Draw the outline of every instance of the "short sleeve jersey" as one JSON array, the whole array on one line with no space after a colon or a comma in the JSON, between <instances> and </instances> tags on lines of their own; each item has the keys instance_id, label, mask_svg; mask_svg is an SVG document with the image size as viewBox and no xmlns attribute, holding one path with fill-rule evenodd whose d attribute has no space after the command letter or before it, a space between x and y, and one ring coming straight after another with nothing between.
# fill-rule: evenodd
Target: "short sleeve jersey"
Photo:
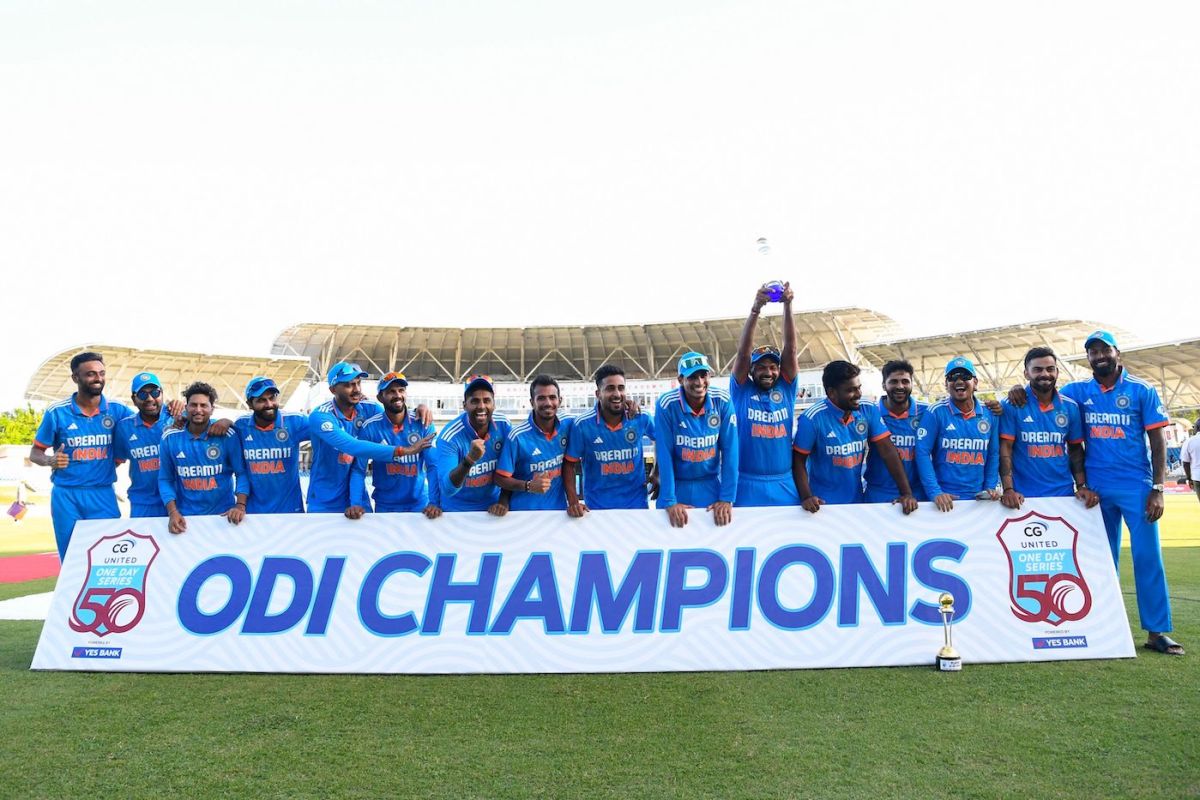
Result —
<instances>
[{"instance_id":1,"label":"short sleeve jersey","mask_svg":"<svg viewBox=\"0 0 1200 800\"><path fill-rule=\"evenodd\" d=\"M1006 397L1002 402L1003 412L999 418L1000 439L1012 442L1012 469L1013 487L1026 497L1048 497L1071 496L1074 492L1074 480L1070 469L1068 445L1082 443L1083 434L1080 410L1077 402L1057 392L1048 405L1043 407L1031 388L1026 386L1026 402L1021 409L1011 404Z\"/></svg>"},{"instance_id":2,"label":"short sleeve jersey","mask_svg":"<svg viewBox=\"0 0 1200 800\"><path fill-rule=\"evenodd\" d=\"M171 428L165 431L160 444L160 470L159 491L164 505L174 499L178 511L184 515L216 515L227 511L234 503L235 475L244 475L241 447L235 430L231 429L223 436L213 436L207 431L197 437L186 429Z\"/></svg>"},{"instance_id":3,"label":"short sleeve jersey","mask_svg":"<svg viewBox=\"0 0 1200 800\"><path fill-rule=\"evenodd\" d=\"M848 504L861 502L863 491L862 481L864 461L870 443L889 438L890 432L873 404L861 402L855 411L847 412L835 406L827 398L807 409L797 420L793 446L795 450L806 455L806 466L812 493L829 504Z\"/></svg>"},{"instance_id":4,"label":"short sleeve jersey","mask_svg":"<svg viewBox=\"0 0 1200 800\"><path fill-rule=\"evenodd\" d=\"M1107 390L1095 379L1070 383L1059 391L1074 400L1080 407L1086 444L1085 459L1088 483L1096 488L1127 486L1132 479L1148 484L1152 482L1152 471L1146 441L1146 431L1167 426L1169 419L1156 389L1144 381L1128 374L1123 368L1113 387Z\"/></svg>"},{"instance_id":5,"label":"short sleeve jersey","mask_svg":"<svg viewBox=\"0 0 1200 800\"><path fill-rule=\"evenodd\" d=\"M173 418L164 410L154 423L146 423L139 414L135 413L119 421L116 426L113 443L115 459L127 461L129 465L130 486L127 494L130 502L145 506L161 503L158 486L160 460L160 444L163 434L173 423Z\"/></svg>"},{"instance_id":6,"label":"short sleeve jersey","mask_svg":"<svg viewBox=\"0 0 1200 800\"><path fill-rule=\"evenodd\" d=\"M653 418L644 412L633 418L624 418L614 427L608 424L597 405L591 414L576 419L569 436L565 459L582 464L583 496L588 507L595 509L645 509L647 505L646 479L643 438L654 439Z\"/></svg>"},{"instance_id":7,"label":"short sleeve jersey","mask_svg":"<svg viewBox=\"0 0 1200 800\"><path fill-rule=\"evenodd\" d=\"M738 434L740 446L739 469L741 473L762 476L789 475L791 470L791 446L797 385L796 380L787 381L781 377L771 389L766 391L760 389L749 376L741 384L735 378L730 379L729 392L738 422Z\"/></svg>"},{"instance_id":8,"label":"short sleeve jersey","mask_svg":"<svg viewBox=\"0 0 1200 800\"><path fill-rule=\"evenodd\" d=\"M431 450L427 449L418 453L371 460L371 470L373 487L372 497L376 504L383 503L392 506L425 506L429 498L427 471ZM435 432L432 425L423 425L415 413L409 411L400 425L394 425L386 414L379 414L367 421L359 435L363 440L384 444L391 448L414 445Z\"/></svg>"},{"instance_id":9,"label":"short sleeve jersey","mask_svg":"<svg viewBox=\"0 0 1200 800\"><path fill-rule=\"evenodd\" d=\"M43 450L53 448L57 452L61 447L71 459L66 469L52 471L51 480L55 486L74 488L111 486L116 480L113 440L116 424L134 413L129 407L102 397L95 412L86 415L77 404L75 395L72 396L47 408L35 436L34 446Z\"/></svg>"},{"instance_id":10,"label":"short sleeve jersey","mask_svg":"<svg viewBox=\"0 0 1200 800\"><path fill-rule=\"evenodd\" d=\"M561 473L562 464L574 420L570 417L560 418L554 430L550 434L539 429L532 413L528 419L512 427L501 450L496 469L497 474L523 481L530 480L535 473L548 473L551 479L550 488L543 494L512 492L509 506L511 510L566 510L566 500Z\"/></svg>"},{"instance_id":11,"label":"short sleeve jersey","mask_svg":"<svg viewBox=\"0 0 1200 800\"><path fill-rule=\"evenodd\" d=\"M252 514L267 513L300 513L304 511L299 472L300 443L309 440L309 421L308 416L280 411L271 426L261 427L255 423L253 415L242 416L234 424L242 449L246 470L246 480L242 487L247 493L247 512Z\"/></svg>"},{"instance_id":12,"label":"short sleeve jersey","mask_svg":"<svg viewBox=\"0 0 1200 800\"><path fill-rule=\"evenodd\" d=\"M901 415L893 414L887 407L885 397L881 397L876 404L876 409L891 435L891 441L895 448L915 498L919 500L925 499L916 471L915 462L917 431L922 415L928 410L928 404L910 397L909 409ZM884 495L899 496L899 489L882 459L868 451L864 475L867 488Z\"/></svg>"},{"instance_id":13,"label":"short sleeve jersey","mask_svg":"<svg viewBox=\"0 0 1200 800\"><path fill-rule=\"evenodd\" d=\"M484 438L485 453L469 470L460 487L455 487L450 481L450 474L467 454L476 434L470 423L468 414L464 412L443 428L436 440L434 457L439 484L442 510L450 512L485 510L499 499L500 489L493 483L493 474L497 467L500 452L511 426L507 418L499 414L494 415L487 434Z\"/></svg>"}]
</instances>

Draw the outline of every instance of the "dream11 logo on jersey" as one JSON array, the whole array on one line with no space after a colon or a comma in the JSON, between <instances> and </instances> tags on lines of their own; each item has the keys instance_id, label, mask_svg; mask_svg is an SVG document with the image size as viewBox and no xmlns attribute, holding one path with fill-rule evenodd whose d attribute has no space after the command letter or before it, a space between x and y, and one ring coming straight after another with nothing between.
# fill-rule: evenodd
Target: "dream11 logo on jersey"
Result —
<instances>
[{"instance_id":1,"label":"dream11 logo on jersey","mask_svg":"<svg viewBox=\"0 0 1200 800\"><path fill-rule=\"evenodd\" d=\"M88 566L84 584L73 604L70 628L78 633L93 633L102 638L129 631L139 623L145 611L146 581L149 569L160 549L152 537L127 530L119 534L103 537L88 549Z\"/></svg>"},{"instance_id":2,"label":"dream11 logo on jersey","mask_svg":"<svg viewBox=\"0 0 1200 800\"><path fill-rule=\"evenodd\" d=\"M1068 622L1082 620L1093 606L1091 592L1081 572L1076 555L1078 531L1061 517L1048 517L1033 511L1019 518L1007 520L996 534L1009 557L1011 610L1020 621L1037 624L1044 622L1056 627Z\"/></svg>"}]
</instances>

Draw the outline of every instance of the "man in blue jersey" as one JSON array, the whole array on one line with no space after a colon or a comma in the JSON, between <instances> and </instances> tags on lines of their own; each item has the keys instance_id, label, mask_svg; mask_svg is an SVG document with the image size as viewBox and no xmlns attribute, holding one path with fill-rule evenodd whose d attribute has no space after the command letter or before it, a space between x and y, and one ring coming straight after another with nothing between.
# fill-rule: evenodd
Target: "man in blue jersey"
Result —
<instances>
[{"instance_id":1,"label":"man in blue jersey","mask_svg":"<svg viewBox=\"0 0 1200 800\"><path fill-rule=\"evenodd\" d=\"M1077 496L1089 509L1099 503L1099 497L1087 486L1081 413L1076 402L1057 391L1058 363L1055 353L1049 347L1033 347L1024 357L1024 373L1027 380L1025 408L1019 408L1005 398L1000 419L1000 447L999 472L1002 488L1001 503L1009 509L1020 509L1026 497L1054 497Z\"/></svg>"},{"instance_id":2,"label":"man in blue jersey","mask_svg":"<svg viewBox=\"0 0 1200 800\"><path fill-rule=\"evenodd\" d=\"M159 493L167 509L169 533L177 534L185 532L187 527L186 517L192 515L224 515L230 524L239 524L246 514L246 492L235 481L244 478L245 471L241 448L235 430L228 430L223 435L212 432L211 418L217 399L216 390L204 382L195 382L184 389L187 423L184 428L170 428L164 432L160 446Z\"/></svg>"},{"instance_id":3,"label":"man in blue jersey","mask_svg":"<svg viewBox=\"0 0 1200 800\"><path fill-rule=\"evenodd\" d=\"M441 507L445 512L486 511L501 517L507 510L499 501L500 489L493 480L502 446L512 426L505 416L495 414L494 385L486 375L473 375L468 378L464 387L464 412L443 428L436 439L434 460L441 498Z\"/></svg>"},{"instance_id":4,"label":"man in blue jersey","mask_svg":"<svg viewBox=\"0 0 1200 800\"><path fill-rule=\"evenodd\" d=\"M917 472L927 497L931 498L940 512L952 511L954 500L983 499L998 500L998 421L994 413L974 396L978 383L973 363L965 357L955 357L948 362L945 369L945 382L949 397L932 405L922 416L917 435Z\"/></svg>"},{"instance_id":5,"label":"man in blue jersey","mask_svg":"<svg viewBox=\"0 0 1200 800\"><path fill-rule=\"evenodd\" d=\"M385 410L367 421L360 433L360 438L366 441L402 448L401 454L386 460L374 459L371 463L374 511L384 513L423 512L430 520L441 515L441 508L436 502L436 482L428 479L430 452L435 436L433 426L421 422L417 414L406 408L408 379L403 373L389 372L380 379L377 388L377 397ZM367 466L366 459L356 459L351 473L351 493L356 503L365 507L365 481ZM431 500L430 482L434 492Z\"/></svg>"},{"instance_id":6,"label":"man in blue jersey","mask_svg":"<svg viewBox=\"0 0 1200 800\"><path fill-rule=\"evenodd\" d=\"M618 365L604 364L595 373L597 403L593 413L576 419L571 430L563 463L563 478L568 514L573 517L581 517L590 509L647 509L647 489L652 500L658 497L659 481L656 467L647 476L643 450L643 437L654 439L653 418L645 413L630 417L627 413L625 373ZM583 497L578 493L576 480L582 470Z\"/></svg>"},{"instance_id":7,"label":"man in blue jersey","mask_svg":"<svg viewBox=\"0 0 1200 800\"><path fill-rule=\"evenodd\" d=\"M656 507L666 509L672 527L684 527L688 521L687 509L699 507L712 511L715 524L721 526L732 521L732 504L737 494L739 451L737 424L732 405L726 393L709 387L709 379L713 370L703 354L692 351L681 355L678 364L678 388L665 393L658 398L654 423L656 456L660 480L660 491Z\"/></svg>"},{"instance_id":8,"label":"man in blue jersey","mask_svg":"<svg viewBox=\"0 0 1200 800\"><path fill-rule=\"evenodd\" d=\"M500 503L513 510L565 510L567 506L562 474L563 459L574 420L557 416L561 398L559 384L550 375L536 375L530 385L532 411L528 419L512 427L501 450L493 480L501 489Z\"/></svg>"},{"instance_id":9,"label":"man in blue jersey","mask_svg":"<svg viewBox=\"0 0 1200 800\"><path fill-rule=\"evenodd\" d=\"M888 428L874 405L861 403L860 369L851 363L838 360L826 364L822 377L826 398L808 409L797 420L793 448L792 475L801 504L807 512L816 513L823 504L850 504L863 502L863 465L869 447L873 456L883 462L898 488L898 495L889 499L900 504L905 515L918 507Z\"/></svg>"},{"instance_id":10,"label":"man in blue jersey","mask_svg":"<svg viewBox=\"0 0 1200 800\"><path fill-rule=\"evenodd\" d=\"M908 361L893 360L885 363L882 368L884 394L878 399L877 410L891 434L891 441L900 460L914 498L920 501L925 499L915 468L916 442L917 429L922 415L927 409L927 404L912 397L914 369ZM883 460L868 451L864 476L866 486L864 498L867 503L892 502L902 494Z\"/></svg>"},{"instance_id":11,"label":"man in blue jersey","mask_svg":"<svg viewBox=\"0 0 1200 800\"><path fill-rule=\"evenodd\" d=\"M139 412L117 422L113 443L114 455L118 462L128 461L130 484L127 494L130 504L130 518L165 517L167 512L158 490L158 477L160 465L160 443L163 433L175 422L171 414L164 413L162 385L157 376L146 371L135 376L132 385L131 400Z\"/></svg>"},{"instance_id":12,"label":"man in blue jersey","mask_svg":"<svg viewBox=\"0 0 1200 800\"><path fill-rule=\"evenodd\" d=\"M310 439L308 416L284 412L279 406L280 390L270 377L258 376L249 380L244 394L252 413L239 418L234 425L241 447L246 469L242 486L247 494L247 512L253 514L303 513L304 509L299 473L300 443Z\"/></svg>"},{"instance_id":13,"label":"man in blue jersey","mask_svg":"<svg viewBox=\"0 0 1200 800\"><path fill-rule=\"evenodd\" d=\"M789 283L785 283L783 294L783 350L767 344L754 349L753 340L760 311L770 298L766 285L759 288L742 332L730 379L729 393L738 421L738 434L740 443L738 489L735 506L799 505L800 501L791 472L791 445L798 373L797 342L792 306L793 294Z\"/></svg>"},{"instance_id":14,"label":"man in blue jersey","mask_svg":"<svg viewBox=\"0 0 1200 800\"><path fill-rule=\"evenodd\" d=\"M120 517L113 485L116 479L113 437L117 423L134 414L126 405L109 401L103 396L106 380L106 372L102 354L84 351L71 359L71 377L78 390L69 397L46 408L28 457L31 463L52 468L51 514L60 561L65 555L77 520L110 519ZM45 451L54 450L53 457Z\"/></svg>"}]
</instances>

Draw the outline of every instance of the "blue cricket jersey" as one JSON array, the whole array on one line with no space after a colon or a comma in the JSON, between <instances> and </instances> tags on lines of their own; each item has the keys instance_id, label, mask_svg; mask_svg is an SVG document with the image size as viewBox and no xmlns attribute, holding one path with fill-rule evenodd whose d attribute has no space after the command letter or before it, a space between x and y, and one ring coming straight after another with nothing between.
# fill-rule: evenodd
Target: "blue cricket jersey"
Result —
<instances>
[{"instance_id":1,"label":"blue cricket jersey","mask_svg":"<svg viewBox=\"0 0 1200 800\"><path fill-rule=\"evenodd\" d=\"M129 407L101 396L97 410L88 416L77 405L75 394L47 408L35 436L34 446L43 450L64 448L70 459L68 467L51 471L51 481L57 487L71 488L112 486L116 479L113 439L117 423L135 413Z\"/></svg>"},{"instance_id":2,"label":"blue cricket jersey","mask_svg":"<svg viewBox=\"0 0 1200 800\"><path fill-rule=\"evenodd\" d=\"M236 431L231 428L224 436L211 436L208 431L196 436L186 429L169 428L163 434L160 445L159 493L164 505L174 500L178 511L184 515L217 515L225 512L234 505L235 477L245 475L241 448Z\"/></svg>"},{"instance_id":3,"label":"blue cricket jersey","mask_svg":"<svg viewBox=\"0 0 1200 800\"><path fill-rule=\"evenodd\" d=\"M359 439L359 432L369 419L384 412L381 405L370 401L360 401L347 417L339 409L332 398L314 409L309 416L309 432L312 450L312 463L307 497L308 511L312 513L340 513L353 504L350 486L350 474L356 458L391 460L395 448Z\"/></svg>"},{"instance_id":4,"label":"blue cricket jersey","mask_svg":"<svg viewBox=\"0 0 1200 800\"><path fill-rule=\"evenodd\" d=\"M247 514L302 513L304 509L299 473L299 443L310 440L308 416L278 410L275 423L267 427L258 427L252 415L241 416L234 424L241 446L246 469L240 486L247 494Z\"/></svg>"},{"instance_id":5,"label":"blue cricket jersey","mask_svg":"<svg viewBox=\"0 0 1200 800\"><path fill-rule=\"evenodd\" d=\"M889 438L890 432L873 404L863 403L852 413L838 408L827 398L807 409L797 420L793 448L805 455L811 493L829 504L850 504L862 502L863 492L863 468L869 443Z\"/></svg>"},{"instance_id":6,"label":"blue cricket jersey","mask_svg":"<svg viewBox=\"0 0 1200 800\"><path fill-rule=\"evenodd\" d=\"M499 414L494 415L485 439L485 454L471 467L460 488L453 486L449 479L450 474L467 454L476 434L470 423L468 414L464 412L442 429L436 441L434 460L443 510L449 512L486 510L499 499L500 490L493 482L493 477L505 439L512 427L507 418Z\"/></svg>"},{"instance_id":7,"label":"blue cricket jersey","mask_svg":"<svg viewBox=\"0 0 1200 800\"><path fill-rule=\"evenodd\" d=\"M761 391L748 376L743 384L731 377L729 385L729 395L738 420L739 456L739 471L741 475L772 476L788 477L791 473L791 446L794 430L794 413L797 385L795 380L788 381L781 377L769 391Z\"/></svg>"},{"instance_id":8,"label":"blue cricket jersey","mask_svg":"<svg viewBox=\"0 0 1200 800\"><path fill-rule=\"evenodd\" d=\"M1082 422L1079 407L1075 401L1059 392L1055 393L1049 405L1043 407L1032 389L1027 384L1025 405L1021 408L1012 405L1006 397L1002 402L1003 412L1000 418L1000 439L1012 441L1012 477L1015 490L1028 497L1049 497L1070 496L1074 495L1074 482L1069 463L1068 445L1083 442Z\"/></svg>"},{"instance_id":9,"label":"blue cricket jersey","mask_svg":"<svg viewBox=\"0 0 1200 800\"><path fill-rule=\"evenodd\" d=\"M158 486L160 463L160 443L164 432L173 425L174 420L164 409L154 423L147 424L137 412L117 422L114 435L113 448L115 458L129 463L130 486L127 495L131 505L148 506L163 505Z\"/></svg>"},{"instance_id":10,"label":"blue cricket jersey","mask_svg":"<svg viewBox=\"0 0 1200 800\"><path fill-rule=\"evenodd\" d=\"M654 421L656 461L659 470L660 492L657 502L657 508L667 508L679 502L702 508L719 501L732 503L736 499L739 462L739 446L736 420L732 404L725 392L710 387L700 411L693 411L686 401L683 387L663 393L657 401Z\"/></svg>"},{"instance_id":11,"label":"blue cricket jersey","mask_svg":"<svg viewBox=\"0 0 1200 800\"><path fill-rule=\"evenodd\" d=\"M917 431L921 418L928 409L927 404L910 397L908 410L900 415L893 414L887 407L885 397L880 397L875 408L891 434L891 440L897 452L914 496L919 501L926 500L915 467ZM867 502L888 502L900 496L899 489L881 458L868 452L865 472L866 496Z\"/></svg>"},{"instance_id":12,"label":"blue cricket jersey","mask_svg":"<svg viewBox=\"0 0 1200 800\"><path fill-rule=\"evenodd\" d=\"M1170 422L1156 388L1142 380L1130 375L1122 368L1112 389L1105 389L1094 378L1069 384L1059 391L1074 400L1080 407L1086 444L1085 461L1088 483L1104 494L1100 487L1121 488L1135 479L1149 486L1152 482L1152 472L1146 440L1146 431L1166 426Z\"/></svg>"},{"instance_id":13,"label":"blue cricket jersey","mask_svg":"<svg viewBox=\"0 0 1200 800\"><path fill-rule=\"evenodd\" d=\"M631 419L622 417L621 422L615 427L608 426L598 404L590 415L576 418L569 435L564 459L581 464L583 494L587 507L595 509L647 509L646 477L642 437L654 438L653 418L644 412Z\"/></svg>"},{"instance_id":14,"label":"blue cricket jersey","mask_svg":"<svg viewBox=\"0 0 1200 800\"><path fill-rule=\"evenodd\" d=\"M500 475L522 481L530 480L535 473L548 473L552 480L546 493L540 494L517 491L511 493L510 510L565 510L567 506L561 473L562 463L575 420L571 417L558 418L555 430L547 434L538 427L531 412L528 419L511 428L502 447L495 472Z\"/></svg>"},{"instance_id":15,"label":"blue cricket jersey","mask_svg":"<svg viewBox=\"0 0 1200 800\"><path fill-rule=\"evenodd\" d=\"M403 512L422 511L430 502L427 472L431 449L416 454L371 460L371 469L373 488L372 497L377 512ZM408 412L401 425L394 425L386 414L379 414L366 421L359 436L365 441L376 442L392 447L413 445L434 432L433 426L423 425L414 412ZM366 459L356 459L352 472L352 495L356 504L366 506L366 491L365 487Z\"/></svg>"},{"instance_id":16,"label":"blue cricket jersey","mask_svg":"<svg viewBox=\"0 0 1200 800\"><path fill-rule=\"evenodd\" d=\"M981 491L994 489L999 484L998 463L998 423L993 413L976 398L972 412L964 413L948 398L931 405L922 418L918 428L917 451L917 471L926 495L930 500L944 492L959 500L973 499Z\"/></svg>"}]
</instances>

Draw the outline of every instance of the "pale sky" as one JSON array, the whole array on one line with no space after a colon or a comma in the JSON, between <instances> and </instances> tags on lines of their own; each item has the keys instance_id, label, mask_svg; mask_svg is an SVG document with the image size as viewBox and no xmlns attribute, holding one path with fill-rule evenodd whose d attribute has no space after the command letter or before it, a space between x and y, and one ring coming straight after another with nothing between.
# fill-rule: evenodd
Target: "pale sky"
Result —
<instances>
[{"instance_id":1,"label":"pale sky","mask_svg":"<svg viewBox=\"0 0 1200 800\"><path fill-rule=\"evenodd\" d=\"M1191 295L1200 241L1200 6L1195 3L646 2L126 2L50 3L6 0L0 5L0 255L5 291L0 333L6 369L0 381L0 409L18 405L29 378L45 357L83 342L265 356L277 332L300 321L450 326L629 323L743 315L761 280L791 279L799 309L858 305L884 312L918 335L1058 317L1099 319L1157 341L1200 336ZM769 236L773 253L757 255L756 237Z\"/></svg>"}]
</instances>

